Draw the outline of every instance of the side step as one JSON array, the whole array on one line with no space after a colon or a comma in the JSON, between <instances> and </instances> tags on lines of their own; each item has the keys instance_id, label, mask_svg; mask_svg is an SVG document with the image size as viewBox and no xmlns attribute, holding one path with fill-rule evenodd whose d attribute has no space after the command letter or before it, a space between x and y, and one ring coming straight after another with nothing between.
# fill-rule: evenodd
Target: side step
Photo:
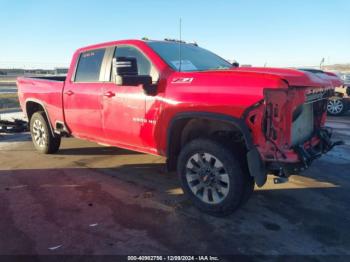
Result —
<instances>
[{"instance_id":1,"label":"side step","mask_svg":"<svg viewBox=\"0 0 350 262\"><path fill-rule=\"evenodd\" d=\"M57 121L56 123L54 132L59 135L61 136L68 137L70 136L70 133L66 127L64 123L60 122Z\"/></svg>"}]
</instances>

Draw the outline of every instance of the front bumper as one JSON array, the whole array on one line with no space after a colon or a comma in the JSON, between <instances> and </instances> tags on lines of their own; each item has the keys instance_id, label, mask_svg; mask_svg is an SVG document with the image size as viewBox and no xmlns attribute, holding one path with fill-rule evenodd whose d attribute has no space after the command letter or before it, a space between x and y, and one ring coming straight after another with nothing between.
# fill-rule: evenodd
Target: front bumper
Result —
<instances>
[{"instance_id":1,"label":"front bumper","mask_svg":"<svg viewBox=\"0 0 350 262\"><path fill-rule=\"evenodd\" d=\"M299 161L291 163L283 162L285 163L277 162L273 162L269 163L268 168L274 174L280 176L287 176L301 172L308 168L314 160L333 149L334 146L341 145L343 144L343 141L332 141L332 130L329 128L323 128L318 131L316 135L314 135L312 139L302 144L297 145L292 148L298 157ZM275 172L278 171L278 173Z\"/></svg>"}]
</instances>

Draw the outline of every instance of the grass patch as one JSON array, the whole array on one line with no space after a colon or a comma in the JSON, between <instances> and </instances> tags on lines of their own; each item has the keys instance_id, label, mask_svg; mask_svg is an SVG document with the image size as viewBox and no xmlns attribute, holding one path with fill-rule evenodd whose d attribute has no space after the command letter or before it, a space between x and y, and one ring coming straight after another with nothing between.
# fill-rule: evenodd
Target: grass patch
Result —
<instances>
[{"instance_id":1,"label":"grass patch","mask_svg":"<svg viewBox=\"0 0 350 262\"><path fill-rule=\"evenodd\" d=\"M19 108L19 103L17 93L11 94L1 94L0 92L0 110L2 109Z\"/></svg>"}]
</instances>

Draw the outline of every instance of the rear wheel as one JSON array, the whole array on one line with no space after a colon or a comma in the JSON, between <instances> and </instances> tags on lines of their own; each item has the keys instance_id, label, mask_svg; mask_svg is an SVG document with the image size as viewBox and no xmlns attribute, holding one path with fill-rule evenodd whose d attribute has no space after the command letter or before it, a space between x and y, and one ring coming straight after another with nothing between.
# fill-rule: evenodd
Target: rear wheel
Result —
<instances>
[{"instance_id":1,"label":"rear wheel","mask_svg":"<svg viewBox=\"0 0 350 262\"><path fill-rule=\"evenodd\" d=\"M30 122L30 130L32 138L33 143L37 151L44 154L49 154L57 152L60 146L61 138L58 136L53 136L49 126L49 123L44 112L37 112L32 115Z\"/></svg>"},{"instance_id":2,"label":"rear wheel","mask_svg":"<svg viewBox=\"0 0 350 262\"><path fill-rule=\"evenodd\" d=\"M252 191L252 185L253 179L247 180L242 168L233 153L223 145L215 141L208 139L196 139L186 144L180 153L178 160L178 171L184 192L199 209L213 215L228 215L240 206L240 204L248 199Z\"/></svg>"},{"instance_id":3,"label":"rear wheel","mask_svg":"<svg viewBox=\"0 0 350 262\"><path fill-rule=\"evenodd\" d=\"M327 112L331 115L336 116L341 115L344 113L346 109L344 108L346 107L343 99L338 97L333 98L329 99L327 106Z\"/></svg>"}]
</instances>

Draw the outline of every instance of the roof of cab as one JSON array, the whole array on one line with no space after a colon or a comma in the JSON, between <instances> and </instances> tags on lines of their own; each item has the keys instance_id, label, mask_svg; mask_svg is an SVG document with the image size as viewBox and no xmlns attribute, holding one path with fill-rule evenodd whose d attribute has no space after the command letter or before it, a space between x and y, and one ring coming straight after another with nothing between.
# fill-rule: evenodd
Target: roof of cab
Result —
<instances>
[{"instance_id":1,"label":"roof of cab","mask_svg":"<svg viewBox=\"0 0 350 262\"><path fill-rule=\"evenodd\" d=\"M77 52L81 52L90 50L94 49L103 48L120 44L127 44L138 45L142 45L148 42L159 42L172 43L176 43L180 42L183 44L193 44L191 43L186 43L186 42L173 39L167 39L167 38L163 40L155 40L146 38L144 39L132 39L122 40L112 41L96 44L83 47L77 49Z\"/></svg>"},{"instance_id":2,"label":"roof of cab","mask_svg":"<svg viewBox=\"0 0 350 262\"><path fill-rule=\"evenodd\" d=\"M147 41L142 40L130 39L126 40L121 40L105 42L97 44L87 46L77 49L77 52L81 52L87 50L102 48L116 45L121 44L136 44L136 45L145 43Z\"/></svg>"}]
</instances>

